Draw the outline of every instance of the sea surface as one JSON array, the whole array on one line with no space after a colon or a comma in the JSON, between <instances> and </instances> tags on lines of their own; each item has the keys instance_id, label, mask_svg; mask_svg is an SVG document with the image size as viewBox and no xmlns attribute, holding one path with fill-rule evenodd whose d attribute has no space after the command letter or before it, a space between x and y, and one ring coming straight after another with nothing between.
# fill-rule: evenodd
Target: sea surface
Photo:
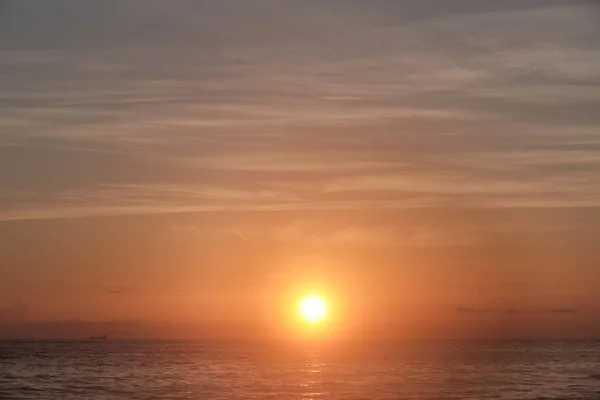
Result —
<instances>
[{"instance_id":1,"label":"sea surface","mask_svg":"<svg viewBox=\"0 0 600 400\"><path fill-rule=\"evenodd\" d=\"M440 400L461 399L529 399L600 400L600 342L586 341L556 342L407 342L384 343L364 342L328 344L282 343L112 341L102 341L28 341L0 342L0 399L78 399L121 399L125 400L174 399L396 399Z\"/></svg>"}]
</instances>

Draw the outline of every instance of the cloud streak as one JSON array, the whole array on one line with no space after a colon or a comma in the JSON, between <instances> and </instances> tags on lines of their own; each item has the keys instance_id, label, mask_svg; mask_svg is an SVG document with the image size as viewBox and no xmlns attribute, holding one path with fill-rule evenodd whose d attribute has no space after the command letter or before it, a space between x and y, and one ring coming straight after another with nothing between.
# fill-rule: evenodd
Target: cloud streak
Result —
<instances>
[{"instance_id":1,"label":"cloud streak","mask_svg":"<svg viewBox=\"0 0 600 400\"><path fill-rule=\"evenodd\" d=\"M127 19L111 21L112 31L94 21L81 32L92 54L58 30L44 38L34 31L23 33L21 41L9 38L41 18L50 27L64 22L55 9L40 10L25 2L17 7L0 51L0 68L11 81L3 81L0 144L2 153L23 153L23 158L2 158L7 183L0 215L2 220L227 210L404 209L465 202L491 208L555 207L599 207L600 188L595 177L600 171L597 108L600 98L592 87L600 82L598 50L586 39L595 25L586 16L586 5L569 2L532 2L526 7L512 2L492 7L463 1L447 7L425 7L411 1L401 6L352 2L323 4L263 1L250 11L244 5L227 6L181 1L178 7L165 7L156 2L134 2L121 8ZM64 0L64 11L85 19L91 16L106 22L111 6L74 3ZM129 19L142 28L151 24L173 29L130 32ZM23 202L22 192L34 193L36 198ZM116 40L115 31L128 38L127 44Z\"/></svg>"}]
</instances>

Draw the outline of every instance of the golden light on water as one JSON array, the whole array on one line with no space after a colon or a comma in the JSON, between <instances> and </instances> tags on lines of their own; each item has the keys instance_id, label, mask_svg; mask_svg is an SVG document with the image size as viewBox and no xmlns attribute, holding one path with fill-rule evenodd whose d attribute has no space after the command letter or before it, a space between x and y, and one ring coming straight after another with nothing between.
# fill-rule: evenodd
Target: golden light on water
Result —
<instances>
[{"instance_id":1,"label":"golden light on water","mask_svg":"<svg viewBox=\"0 0 600 400\"><path fill-rule=\"evenodd\" d=\"M300 316L304 321L311 323L318 323L323 321L326 319L328 311L327 303L324 298L318 295L310 294L312 295L307 295L301 298L298 304L298 308Z\"/></svg>"}]
</instances>

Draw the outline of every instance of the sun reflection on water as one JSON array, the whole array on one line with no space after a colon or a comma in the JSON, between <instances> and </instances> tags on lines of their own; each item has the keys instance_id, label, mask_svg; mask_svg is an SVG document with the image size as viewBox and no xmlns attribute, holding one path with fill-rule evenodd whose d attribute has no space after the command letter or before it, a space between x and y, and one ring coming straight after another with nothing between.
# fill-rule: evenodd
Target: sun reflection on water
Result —
<instances>
[{"instance_id":1,"label":"sun reflection on water","mask_svg":"<svg viewBox=\"0 0 600 400\"><path fill-rule=\"evenodd\" d=\"M322 360L322 355L320 350L316 349L311 349L306 352L306 361L303 367L299 371L302 378L301 386L302 388L301 400L319 400L329 396L329 392L324 390L324 372L327 365Z\"/></svg>"}]
</instances>

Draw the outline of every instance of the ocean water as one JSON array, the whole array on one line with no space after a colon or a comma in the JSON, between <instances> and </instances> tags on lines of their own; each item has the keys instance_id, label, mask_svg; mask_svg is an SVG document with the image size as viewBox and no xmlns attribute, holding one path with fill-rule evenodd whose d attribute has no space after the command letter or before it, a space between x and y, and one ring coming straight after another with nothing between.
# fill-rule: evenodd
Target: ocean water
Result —
<instances>
[{"instance_id":1,"label":"ocean water","mask_svg":"<svg viewBox=\"0 0 600 400\"><path fill-rule=\"evenodd\" d=\"M80 341L0 342L0 399L78 399L121 399L125 400L172 399L404 399L434 400L467 399L527 399L600 400L600 342L586 341L552 342L425 342L308 344L292 343L176 342L109 341Z\"/></svg>"}]
</instances>

